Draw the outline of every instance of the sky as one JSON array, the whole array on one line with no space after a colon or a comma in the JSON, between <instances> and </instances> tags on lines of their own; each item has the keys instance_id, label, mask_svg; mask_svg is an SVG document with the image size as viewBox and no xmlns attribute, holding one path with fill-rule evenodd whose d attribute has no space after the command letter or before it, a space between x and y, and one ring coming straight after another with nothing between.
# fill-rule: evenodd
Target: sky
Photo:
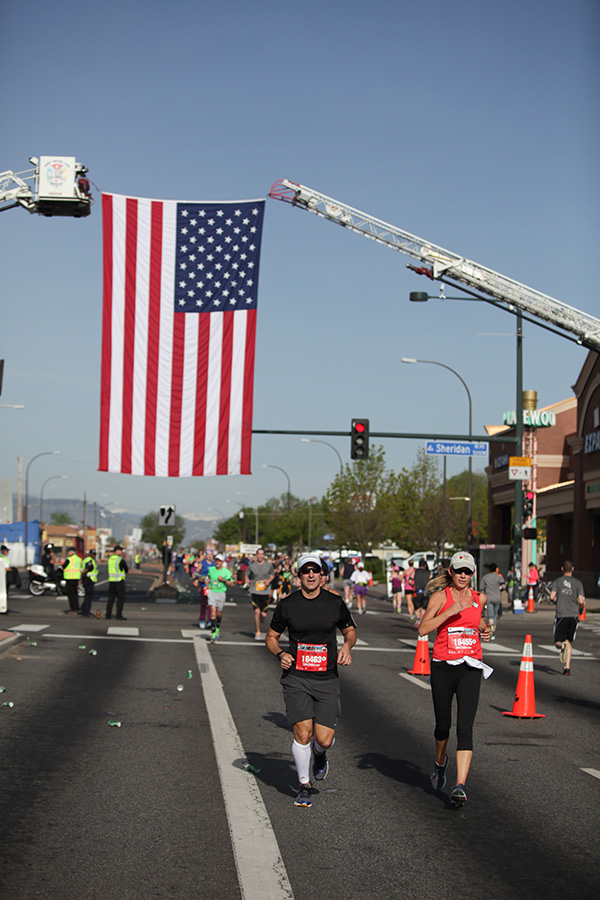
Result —
<instances>
[{"instance_id":1,"label":"sky","mask_svg":"<svg viewBox=\"0 0 600 900\"><path fill-rule=\"evenodd\" d=\"M4 95L0 169L22 172L31 156L69 154L88 167L97 202L88 219L46 218L12 208L1 215L2 283L0 358L6 359L1 403L25 404L25 410L1 409L0 475L17 485L18 457L26 465L36 454L59 450L32 463L28 489L33 497L52 475L45 497L79 497L142 515L167 502L188 517L214 519L286 491L288 474L294 496L321 497L340 468L331 447L301 442L299 436L253 436L252 476L172 479L98 473L102 265L100 191L177 200L237 200L265 197L276 179L290 178L594 315L600 315L595 264L599 242L599 6L594 0L432 0L425 6L399 0L274 2L209 4L201 0L61 3L59 9L38 0L23 5L5 0L3 17L6 40L0 64ZM474 434L515 408L515 318L486 304L445 300L411 305L409 291L437 292L435 285L405 268L410 259L287 204L267 200L260 272L253 428L349 431L351 417L369 417L372 431L466 433L468 400L460 379L436 365L402 365L402 356L441 362L459 371L472 393ZM537 390L540 407L568 398L587 351L536 326L524 324L524 388ZM411 465L425 441L383 439L387 462L395 470ZM347 462L350 438L325 437ZM448 459L450 476L465 466L460 460Z\"/></svg>"}]
</instances>

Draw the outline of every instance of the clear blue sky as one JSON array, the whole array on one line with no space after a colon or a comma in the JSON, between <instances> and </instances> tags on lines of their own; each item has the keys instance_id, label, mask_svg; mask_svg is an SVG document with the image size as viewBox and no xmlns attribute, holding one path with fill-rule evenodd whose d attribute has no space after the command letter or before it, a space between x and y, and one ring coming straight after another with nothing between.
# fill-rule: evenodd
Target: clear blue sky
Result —
<instances>
[{"instance_id":1,"label":"clear blue sky","mask_svg":"<svg viewBox=\"0 0 600 900\"><path fill-rule=\"evenodd\" d=\"M31 3L3 3L1 169L25 170L30 155L74 154L101 190L166 199L232 200L264 196L278 177L298 181L598 316L596 267L599 242L599 6L592 0L458 0L454 3L360 2L242 3L173 2ZM267 202L260 280L254 427L347 430L352 416L369 416L374 430L464 432L467 425L467 397L458 379L435 366L402 366L401 355L441 361L457 369L472 389L474 432L502 420L502 412L515 407L515 320L483 303L408 303L408 292L433 288L405 268L407 258L280 202ZM16 479L18 455L26 462L40 451L60 449L62 455L38 459L30 469L30 494L52 474L67 474L70 480L50 482L45 496L80 496L142 513L170 501L180 513L213 517L236 508L226 500L251 503L285 491L284 474L260 464L283 466L298 497L321 496L337 470L337 458L327 447L300 443L298 437L254 436L252 476L174 480L97 473L101 302L101 219L99 202L87 220L45 219L15 209L2 214L2 356L6 362L2 403L25 403L25 411L1 410L0 476ZM568 397L587 352L532 325L525 325L524 387L537 390L542 406ZM385 441L388 463L395 469L413 463L420 441ZM346 460L350 439L330 438Z\"/></svg>"}]
</instances>

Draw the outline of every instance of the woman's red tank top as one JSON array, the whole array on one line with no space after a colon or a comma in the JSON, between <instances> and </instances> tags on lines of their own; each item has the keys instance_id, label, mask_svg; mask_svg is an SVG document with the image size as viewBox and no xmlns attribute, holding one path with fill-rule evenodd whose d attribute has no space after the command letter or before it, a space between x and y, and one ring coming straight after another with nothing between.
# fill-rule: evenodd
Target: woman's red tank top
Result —
<instances>
[{"instance_id":1,"label":"woman's red tank top","mask_svg":"<svg viewBox=\"0 0 600 900\"><path fill-rule=\"evenodd\" d=\"M460 613L448 619L443 625L438 628L433 650L433 659L447 661L468 656L478 659L482 659L482 651L479 630L482 612L481 604L478 593L471 590L473 605L465 609ZM445 589L446 601L441 611L448 609L455 602L449 586Z\"/></svg>"}]
</instances>

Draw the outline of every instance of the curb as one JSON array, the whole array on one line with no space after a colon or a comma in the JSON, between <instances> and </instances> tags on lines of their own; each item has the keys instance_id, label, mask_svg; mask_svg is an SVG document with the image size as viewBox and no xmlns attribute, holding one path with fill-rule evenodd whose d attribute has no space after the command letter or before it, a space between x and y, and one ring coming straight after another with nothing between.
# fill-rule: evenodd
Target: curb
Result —
<instances>
[{"instance_id":1,"label":"curb","mask_svg":"<svg viewBox=\"0 0 600 900\"><path fill-rule=\"evenodd\" d=\"M15 632L0 631L0 655L6 652L25 640L27 636L24 633Z\"/></svg>"}]
</instances>

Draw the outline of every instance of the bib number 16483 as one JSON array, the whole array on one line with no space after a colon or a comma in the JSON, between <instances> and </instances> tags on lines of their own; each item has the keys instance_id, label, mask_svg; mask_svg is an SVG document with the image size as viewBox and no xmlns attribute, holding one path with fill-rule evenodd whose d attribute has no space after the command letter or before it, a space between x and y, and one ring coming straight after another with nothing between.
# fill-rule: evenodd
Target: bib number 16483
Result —
<instances>
[{"instance_id":1,"label":"bib number 16483","mask_svg":"<svg viewBox=\"0 0 600 900\"><path fill-rule=\"evenodd\" d=\"M327 670L327 645L299 644L297 648L296 671L302 671L323 672Z\"/></svg>"}]
</instances>

